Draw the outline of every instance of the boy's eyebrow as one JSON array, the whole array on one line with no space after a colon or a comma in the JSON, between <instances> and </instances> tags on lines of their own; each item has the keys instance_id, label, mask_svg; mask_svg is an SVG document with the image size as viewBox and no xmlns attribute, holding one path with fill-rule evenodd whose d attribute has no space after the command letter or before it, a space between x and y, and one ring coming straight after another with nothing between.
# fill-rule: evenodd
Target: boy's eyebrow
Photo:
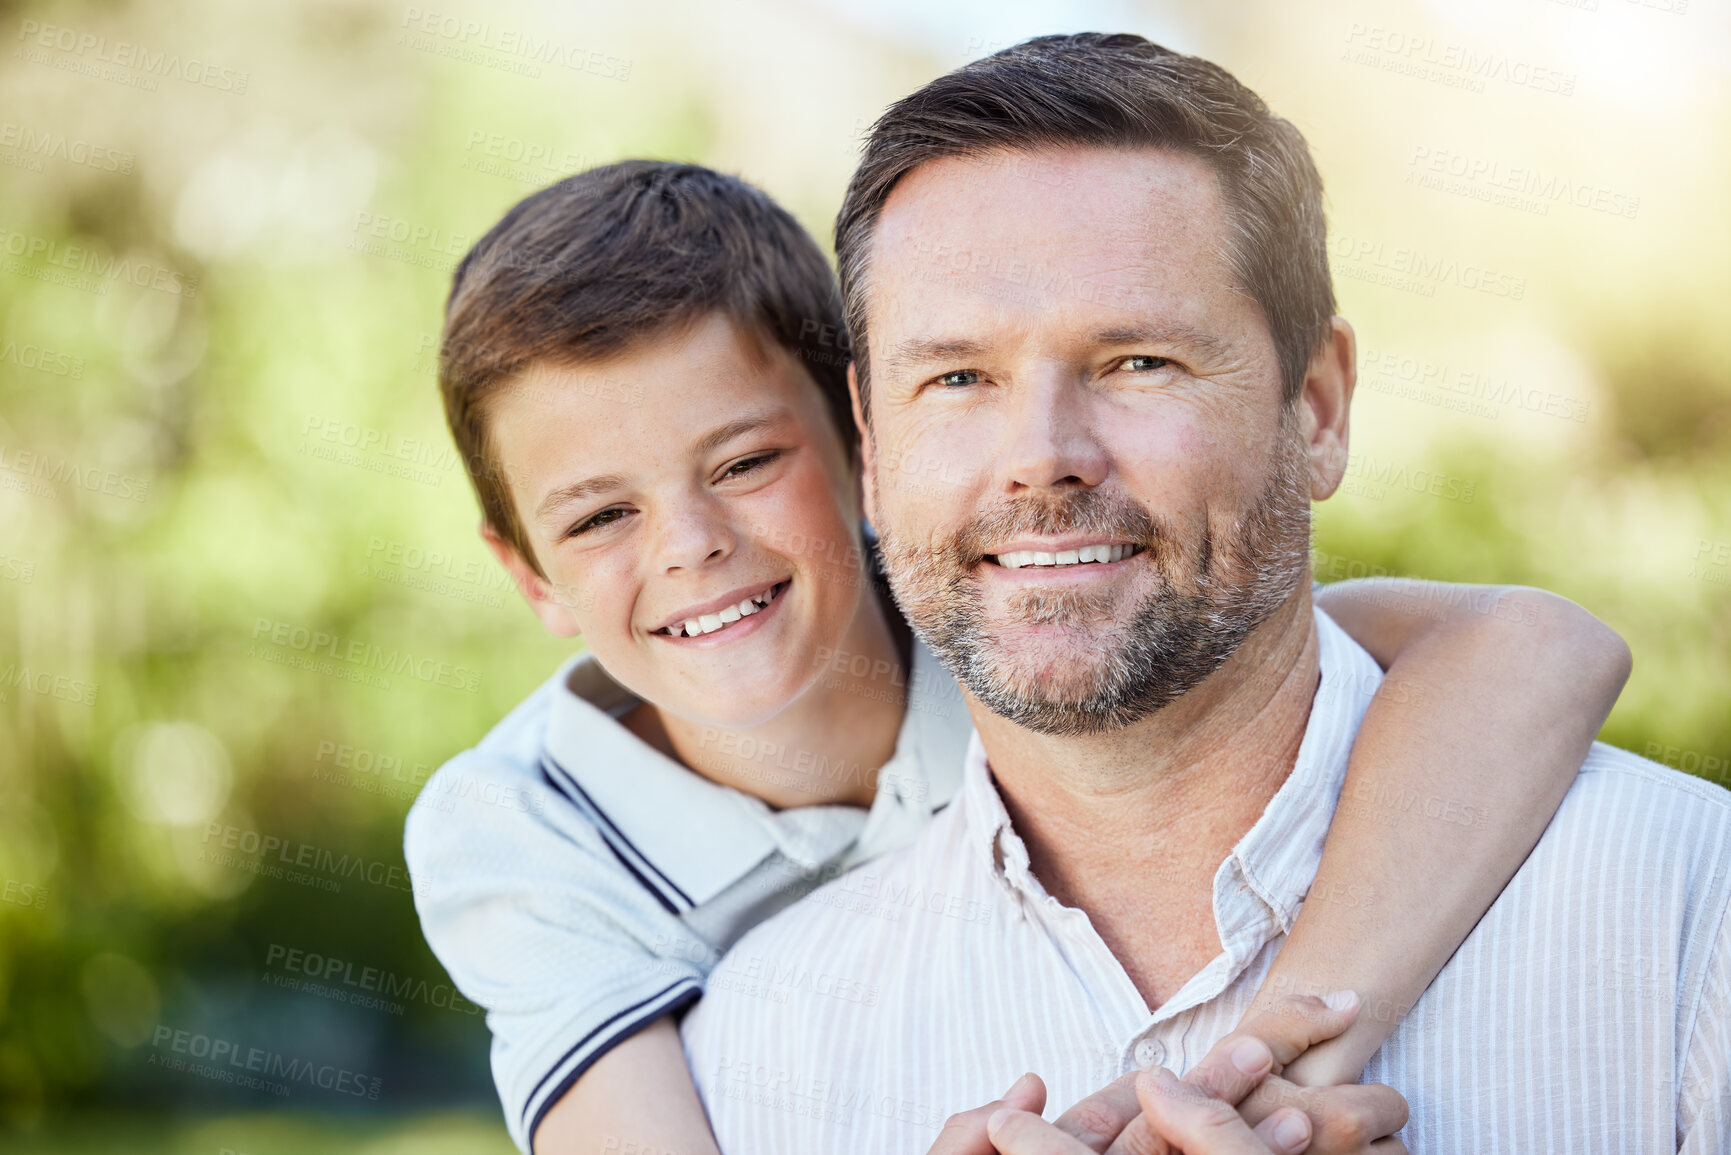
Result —
<instances>
[{"instance_id":1,"label":"boy's eyebrow","mask_svg":"<svg viewBox=\"0 0 1731 1155\"><path fill-rule=\"evenodd\" d=\"M537 520L544 522L552 520L552 516L559 507L594 494L623 486L627 480L620 474L607 474L588 478L556 489L548 493L537 506L536 513Z\"/></svg>"},{"instance_id":2,"label":"boy's eyebrow","mask_svg":"<svg viewBox=\"0 0 1731 1155\"><path fill-rule=\"evenodd\" d=\"M693 443L693 449L700 453L710 452L739 437L777 423L789 415L789 411L783 406L771 410L729 422L706 432Z\"/></svg>"},{"instance_id":3,"label":"boy's eyebrow","mask_svg":"<svg viewBox=\"0 0 1731 1155\"><path fill-rule=\"evenodd\" d=\"M574 501L626 485L626 478L619 474L607 474L588 478L551 490L536 507L536 520L543 522L552 521L559 508ZM787 407L777 407L771 410L731 421L706 432L693 443L693 451L700 454L710 452L741 436L781 422L791 414Z\"/></svg>"}]
</instances>

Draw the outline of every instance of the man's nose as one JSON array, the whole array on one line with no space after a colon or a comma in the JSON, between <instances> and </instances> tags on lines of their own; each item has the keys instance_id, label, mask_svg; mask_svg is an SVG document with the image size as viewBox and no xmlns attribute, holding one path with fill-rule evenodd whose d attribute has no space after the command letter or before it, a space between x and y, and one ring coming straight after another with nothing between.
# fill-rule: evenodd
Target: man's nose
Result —
<instances>
[{"instance_id":1,"label":"man's nose","mask_svg":"<svg viewBox=\"0 0 1731 1155\"><path fill-rule=\"evenodd\" d=\"M737 536L715 501L704 497L693 497L665 509L656 533L656 568L668 573L693 569L728 558L736 548Z\"/></svg>"},{"instance_id":2,"label":"man's nose","mask_svg":"<svg viewBox=\"0 0 1731 1155\"><path fill-rule=\"evenodd\" d=\"M998 465L1000 487L1008 492L1023 488L1043 490L1096 487L1105 480L1110 460L1095 432L1092 399L1084 383L1055 367L1034 376L1012 395L1005 430L1005 446Z\"/></svg>"}]
</instances>

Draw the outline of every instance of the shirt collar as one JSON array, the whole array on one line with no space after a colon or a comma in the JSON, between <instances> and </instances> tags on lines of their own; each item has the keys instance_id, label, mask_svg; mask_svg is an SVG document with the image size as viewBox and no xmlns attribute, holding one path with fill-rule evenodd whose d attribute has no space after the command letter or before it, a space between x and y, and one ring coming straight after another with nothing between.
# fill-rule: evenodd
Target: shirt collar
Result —
<instances>
[{"instance_id":1,"label":"shirt collar","mask_svg":"<svg viewBox=\"0 0 1731 1155\"><path fill-rule=\"evenodd\" d=\"M638 738L619 721L641 701L586 654L568 664L558 678L545 740L547 752L632 853L676 888L676 896L697 907L717 896L776 850L808 870L839 860L853 846L872 854L909 841L933 810L949 801L956 791L962 741L971 730L954 683L925 648L916 642L907 692L908 703L893 758L879 771L878 792L870 811L848 805L815 805L775 811L757 798L701 776ZM846 866L862 855L846 854Z\"/></svg>"},{"instance_id":2,"label":"shirt collar","mask_svg":"<svg viewBox=\"0 0 1731 1155\"><path fill-rule=\"evenodd\" d=\"M1272 921L1283 933L1289 929L1315 876L1358 727L1383 676L1375 661L1320 609L1313 610L1319 645L1320 679L1293 771L1261 816L1224 861L1215 877L1214 908L1223 944L1240 939L1249 923ZM969 842L991 873L1018 897L1046 897L1030 870L1026 847L1014 829L993 781L984 747L975 733L965 756L961 793Z\"/></svg>"}]
</instances>

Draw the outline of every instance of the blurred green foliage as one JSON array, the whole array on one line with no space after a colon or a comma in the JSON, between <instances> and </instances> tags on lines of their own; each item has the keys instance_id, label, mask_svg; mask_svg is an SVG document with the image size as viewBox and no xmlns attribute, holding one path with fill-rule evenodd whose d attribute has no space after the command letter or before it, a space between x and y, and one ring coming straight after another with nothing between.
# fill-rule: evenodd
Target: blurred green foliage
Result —
<instances>
[{"instance_id":1,"label":"blurred green foliage","mask_svg":"<svg viewBox=\"0 0 1731 1155\"><path fill-rule=\"evenodd\" d=\"M335 1093L297 1084L285 1101L161 1067L164 1028L333 1065L381 1081L380 1106L491 1101L481 1018L436 1002L444 977L420 938L409 892L370 865L401 866L401 821L418 780L500 718L569 651L540 632L474 537L474 506L441 424L430 364L453 260L514 201L562 172L630 154L695 159L759 179L824 239L851 160L846 142L887 102L954 60L913 59L812 9L791 25L754 7L749 37L701 6L681 4L673 38L647 13L497 10L500 28L529 27L632 63L629 82L571 70L525 76L498 50L463 59L437 33L417 39L404 8L356 0L240 10L135 0L1 7L0 127L98 146L129 159L112 167L0 141L0 789L0 1123L36 1129L93 1104L220 1113L205 1124L100 1123L46 1150L166 1150L472 1151L505 1144L495 1125L432 1120L400 1133ZM1637 277L1569 248L1521 249L1533 221L1471 218L1481 247L1513 246L1543 301L1518 316L1569 344L1588 419L1449 420L1435 403L1361 389L1361 470L1318 512L1317 557L1324 578L1383 572L1545 586L1577 599L1623 631L1638 667L1605 739L1691 770L1731 758L1731 358L1721 317L1731 248L1722 227L1666 226L1704 273L1663 289L1676 257L1654 257ZM1510 318L1449 297L1413 302L1343 279L1342 299L1367 345L1416 341L1488 358ZM1334 190L1336 227L1375 228L1371 204L1400 174L1392 149L1339 147L1325 107L1299 108ZM279 984L290 949L392 974L411 991L398 1014ZM1273 59L1288 41L1197 10L1195 27L1279 108L1307 98ZM130 65L115 83L77 43L88 34L246 73L244 93ZM249 871L248 838L282 840L277 854L367 864L360 875L310 868L311 883ZM1724 176L1728 132L1677 162ZM1417 474L1448 477L1471 500L1439 498ZM73 30L74 49L38 45L44 26ZM107 258L150 271L142 284L101 270ZM257 1107L294 1113L274 1120L219 1114ZM343 660L352 642L393 669ZM1691 114L1718 125L1724 101Z\"/></svg>"}]
</instances>

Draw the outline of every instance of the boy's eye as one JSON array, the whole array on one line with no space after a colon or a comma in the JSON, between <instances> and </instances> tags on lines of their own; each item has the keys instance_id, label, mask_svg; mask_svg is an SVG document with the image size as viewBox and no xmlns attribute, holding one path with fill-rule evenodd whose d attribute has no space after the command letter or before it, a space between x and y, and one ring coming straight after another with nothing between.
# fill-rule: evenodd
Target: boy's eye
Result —
<instances>
[{"instance_id":1,"label":"boy's eye","mask_svg":"<svg viewBox=\"0 0 1731 1155\"><path fill-rule=\"evenodd\" d=\"M742 459L728 466L723 473L723 478L743 476L764 465L776 459L779 455L779 451L773 451Z\"/></svg>"},{"instance_id":2,"label":"boy's eye","mask_svg":"<svg viewBox=\"0 0 1731 1155\"><path fill-rule=\"evenodd\" d=\"M574 526L566 536L574 537L590 530L615 523L623 518L630 511L619 507L610 507L595 514Z\"/></svg>"},{"instance_id":3,"label":"boy's eye","mask_svg":"<svg viewBox=\"0 0 1731 1155\"><path fill-rule=\"evenodd\" d=\"M1170 364L1169 359L1151 355L1133 355L1123 359L1120 363L1120 367L1132 371L1150 371L1158 369Z\"/></svg>"},{"instance_id":4,"label":"boy's eye","mask_svg":"<svg viewBox=\"0 0 1731 1155\"><path fill-rule=\"evenodd\" d=\"M943 387L961 387L980 383L982 376L977 370L963 370L946 373L934 379L934 384Z\"/></svg>"}]
</instances>

